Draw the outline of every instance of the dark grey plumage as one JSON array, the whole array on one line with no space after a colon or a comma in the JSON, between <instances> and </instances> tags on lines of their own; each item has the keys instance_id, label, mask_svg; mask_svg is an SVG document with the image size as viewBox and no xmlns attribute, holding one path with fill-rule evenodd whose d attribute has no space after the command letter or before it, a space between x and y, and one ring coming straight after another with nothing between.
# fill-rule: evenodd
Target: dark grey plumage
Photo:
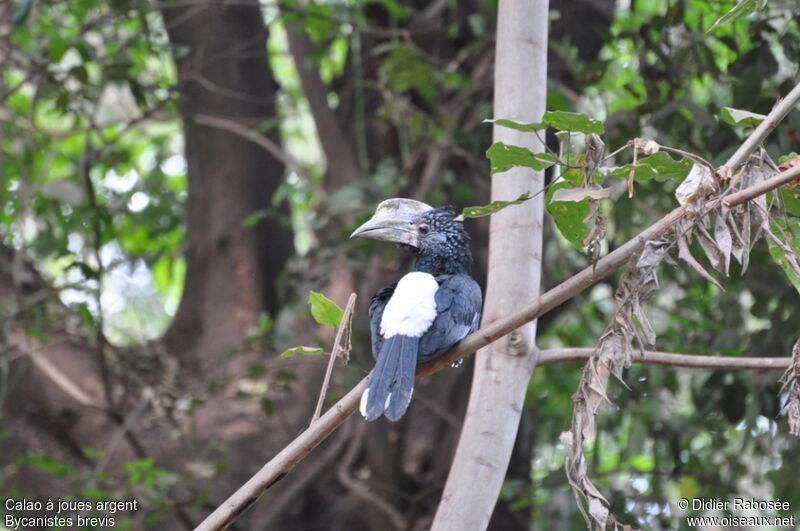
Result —
<instances>
[{"instance_id":1,"label":"dark grey plumage","mask_svg":"<svg viewBox=\"0 0 800 531\"><path fill-rule=\"evenodd\" d=\"M435 209L415 215L409 222L408 231L415 231L416 254L415 271L432 275L438 285L434 297L436 309L435 318L419 337L396 335L385 339L380 330L386 307L397 289L397 282L380 289L371 300L369 312L373 354L376 358L376 365L371 378L365 407L362 412L367 420L374 420L383 414L391 420L397 420L405 413L413 391L416 363L430 361L442 355L464 337L478 328L482 301L480 288L468 273L472 261L469 246L469 237L461 222L455 220L453 212L448 209Z\"/></svg>"}]
</instances>

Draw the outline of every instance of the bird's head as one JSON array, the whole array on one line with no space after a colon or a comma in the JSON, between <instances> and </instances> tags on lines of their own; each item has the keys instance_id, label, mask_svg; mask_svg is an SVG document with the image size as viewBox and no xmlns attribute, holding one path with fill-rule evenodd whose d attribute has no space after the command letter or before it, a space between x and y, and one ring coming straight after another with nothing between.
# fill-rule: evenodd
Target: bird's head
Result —
<instances>
[{"instance_id":1,"label":"bird's head","mask_svg":"<svg viewBox=\"0 0 800 531\"><path fill-rule=\"evenodd\" d=\"M469 247L469 237L461 222L455 220L454 213L449 208L434 208L424 203L410 199L394 198L382 202L377 208L374 216L354 231L350 238L363 237L400 244L414 248L418 256L417 269L435 273L454 273L467 271L471 262Z\"/></svg>"}]
</instances>

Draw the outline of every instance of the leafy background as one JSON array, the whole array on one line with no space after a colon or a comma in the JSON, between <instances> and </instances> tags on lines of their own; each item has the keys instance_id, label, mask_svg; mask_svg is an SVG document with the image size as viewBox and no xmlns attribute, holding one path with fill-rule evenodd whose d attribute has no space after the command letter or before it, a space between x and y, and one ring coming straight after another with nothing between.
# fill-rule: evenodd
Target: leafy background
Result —
<instances>
[{"instance_id":1,"label":"leafy background","mask_svg":"<svg viewBox=\"0 0 800 531\"><path fill-rule=\"evenodd\" d=\"M275 142L293 165L273 178L277 190L233 223L245 233L256 231L268 247L282 230L295 244L280 272L263 282L280 294L280 303L256 309L238 340L203 355L200 374L188 372L194 350L181 348L189 336L169 342L182 296L201 283L184 253L194 219L186 213L198 154L187 147L185 131L194 125L179 105L197 85L224 97L228 88L182 77L178 65L193 52L171 35L163 15L169 3L19 0L1 12L0 219L3 322L0 361L1 435L11 449L0 457L0 497L25 495L88 498L139 498L144 509L119 518L117 527L134 529L193 524L304 426L319 388L321 356L278 357L295 344L327 349L331 333L315 329L306 299L313 289L343 304L351 287L360 297L353 362L337 373L331 400L370 369L364 301L409 261L367 242L346 242L346 234L381 198L406 195L459 208L487 203L490 171L498 170L491 146L491 74L496 2L464 2L353 1L304 4L266 2L259 10L269 34L261 51L274 86L275 113L245 125ZM632 0L616 2L559 2L552 5L548 110L584 113L600 123L607 154L639 136L700 155L715 165L722 164L754 126L735 109L764 115L798 81L800 22L793 1L742 2L753 11L724 19L734 2ZM800 508L796 440L788 435L776 375L635 366L610 390L613 407L605 408L588 449L590 474L623 521L652 529L684 528L675 504L680 497L782 499ZM354 478L391 502L409 528L425 527L442 487L466 397L471 365L423 385L408 421L398 426L351 427L319 452L340 459L314 462L286 480L280 514L253 513L283 530L336 524L352 529L385 527L391 519L349 484ZM798 294L761 241L744 276L733 266L723 292L686 268L662 267L662 287L648 308L662 350L721 356L788 356L800 328ZM534 371L515 453L492 525L496 529L583 528L563 470L564 451L557 438L568 426L581 366L563 363ZM29 345L78 344L101 352L118 393L109 418L135 419L144 448L113 446L112 428L89 423L85 408L38 400L29 358L13 340L22 331ZM671 209L685 164L659 152L662 173L637 176L632 199L613 175L603 182L615 191L600 204L608 226L598 253L607 252ZM541 320L540 346L594 346L612 312L615 280L611 278ZM548 202L558 226L548 222L544 279L548 288L591 262L582 251L588 202ZM323 86L322 98L349 147L359 174L334 172L343 158L325 156L330 134L321 128L315 99L301 78L303 67L315 72ZM798 150L800 117L795 111L770 137L765 149L775 158ZM477 278L485 277L486 220L467 221L473 236ZM229 415L233 404L259 419L247 433L214 422ZM302 62L290 39L299 26L306 46ZM580 164L584 138L575 134L569 155ZM789 191L783 205L791 217L799 215L795 192ZM611 161L626 176L631 152L622 152ZM77 363L68 373L80 382L90 369ZM262 230L268 220L280 220L270 233ZM562 173L574 187L581 175ZM559 150L551 127L547 144Z\"/></svg>"}]
</instances>

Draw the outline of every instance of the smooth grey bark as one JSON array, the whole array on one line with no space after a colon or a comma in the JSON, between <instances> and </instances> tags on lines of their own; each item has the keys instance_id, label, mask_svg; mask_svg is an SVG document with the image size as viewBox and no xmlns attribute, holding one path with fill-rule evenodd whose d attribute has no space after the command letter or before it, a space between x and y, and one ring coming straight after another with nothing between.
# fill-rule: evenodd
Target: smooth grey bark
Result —
<instances>
[{"instance_id":1,"label":"smooth grey bark","mask_svg":"<svg viewBox=\"0 0 800 531\"><path fill-rule=\"evenodd\" d=\"M509 462L521 416L526 389L538 354L535 343L536 324L533 320L478 352L470 399L462 433L445 489L432 527L434 531L487 529ZM544 111L546 96L548 0L502 0L499 4L495 66L494 116L524 122L539 122ZM541 270L543 195L521 205L503 210L491 217L488 278L483 321L484 326L506 315L511 308L518 308L539 295ZM492 200L514 199L524 192L536 193L543 188L543 173L518 167L492 177ZM494 140L540 152L544 149L537 136L495 126Z\"/></svg>"}]
</instances>

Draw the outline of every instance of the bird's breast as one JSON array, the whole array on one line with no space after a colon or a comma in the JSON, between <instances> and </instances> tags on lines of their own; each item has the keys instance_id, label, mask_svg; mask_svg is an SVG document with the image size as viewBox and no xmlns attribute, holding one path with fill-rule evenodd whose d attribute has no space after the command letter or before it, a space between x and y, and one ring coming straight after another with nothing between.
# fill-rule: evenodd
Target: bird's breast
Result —
<instances>
[{"instance_id":1,"label":"bird's breast","mask_svg":"<svg viewBox=\"0 0 800 531\"><path fill-rule=\"evenodd\" d=\"M430 327L437 315L435 296L439 286L433 275L422 272L412 272L405 275L398 283L393 294L385 307L380 325L381 336L388 338L397 335L403 335L411 337L421 337Z\"/></svg>"}]
</instances>

